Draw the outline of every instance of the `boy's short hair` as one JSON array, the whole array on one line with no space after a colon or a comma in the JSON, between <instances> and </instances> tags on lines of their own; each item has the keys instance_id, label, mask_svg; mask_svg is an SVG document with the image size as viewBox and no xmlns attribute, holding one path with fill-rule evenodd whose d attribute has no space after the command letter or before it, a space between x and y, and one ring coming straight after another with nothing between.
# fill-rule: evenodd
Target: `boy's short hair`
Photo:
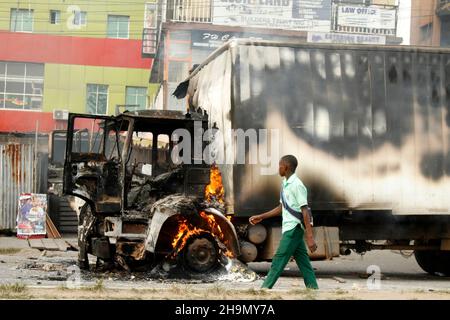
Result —
<instances>
[{"instance_id":1,"label":"boy's short hair","mask_svg":"<svg viewBox=\"0 0 450 320\"><path fill-rule=\"evenodd\" d=\"M282 161L286 162L292 171L295 171L298 165L298 162L296 157L292 155L286 155L282 157L281 160Z\"/></svg>"}]
</instances>

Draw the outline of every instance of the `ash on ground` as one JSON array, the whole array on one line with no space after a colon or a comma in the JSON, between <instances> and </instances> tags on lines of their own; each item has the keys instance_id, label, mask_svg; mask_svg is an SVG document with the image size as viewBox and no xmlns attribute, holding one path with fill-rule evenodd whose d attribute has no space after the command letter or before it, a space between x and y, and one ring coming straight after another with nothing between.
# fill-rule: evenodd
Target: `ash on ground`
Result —
<instances>
[{"instance_id":1,"label":"ash on ground","mask_svg":"<svg viewBox=\"0 0 450 320\"><path fill-rule=\"evenodd\" d=\"M172 261L165 261L160 263L152 269L147 268L147 270L129 272L119 268L114 268L107 270L100 268L93 264L89 270L78 270L83 281L93 281L101 279L113 281L154 281L168 283L184 283L182 284L197 283L230 282L252 282L261 278L245 264L236 259L224 258L216 270L205 273L199 273L188 270L183 267L176 264ZM29 258L28 261L18 265L15 269L24 270L28 270L36 272L30 277L39 280L64 281L72 274L74 268L78 268L76 262L73 258L68 258L48 257L42 256L38 258Z\"/></svg>"},{"instance_id":2,"label":"ash on ground","mask_svg":"<svg viewBox=\"0 0 450 320\"><path fill-rule=\"evenodd\" d=\"M258 275L237 259L227 259L226 264L221 265L217 270L206 273L200 273L192 272L178 265L171 265L166 262L160 264L150 271L149 275L151 279L155 280L180 282L200 282L204 283L220 281L251 282L260 279Z\"/></svg>"}]
</instances>

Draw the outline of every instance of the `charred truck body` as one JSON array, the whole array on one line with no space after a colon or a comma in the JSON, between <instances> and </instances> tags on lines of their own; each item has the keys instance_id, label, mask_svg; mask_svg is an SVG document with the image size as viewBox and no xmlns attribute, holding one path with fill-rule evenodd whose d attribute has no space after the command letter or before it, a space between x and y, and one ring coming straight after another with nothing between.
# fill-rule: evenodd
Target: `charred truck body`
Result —
<instances>
[{"instance_id":1,"label":"charred truck body","mask_svg":"<svg viewBox=\"0 0 450 320\"><path fill-rule=\"evenodd\" d=\"M211 115L208 121L222 130L225 158L236 149L236 135L226 135L228 129L272 129L279 133L279 139L261 138L255 143L249 142L245 148L246 164L227 163L220 165L225 191L227 213L234 213L233 221L241 237L242 255L246 261L271 260L281 235L279 220L270 221L256 228L247 226L248 216L271 209L279 203L280 178L274 170L271 175L262 175L263 161L247 161L253 151L270 156L275 141L280 155L293 154L300 159L299 174L308 189L309 203L314 214L315 236L320 248L312 258L329 258L355 250L360 253L376 249L414 250L419 265L427 272L450 274L450 50L409 47L386 47L303 44L246 41L242 39L231 41L211 54L173 93L179 98L188 97L192 108L203 108ZM277 164L279 159L270 159Z\"/></svg>"},{"instance_id":2,"label":"charred truck body","mask_svg":"<svg viewBox=\"0 0 450 320\"><path fill-rule=\"evenodd\" d=\"M149 266L165 258L172 260L195 272L205 272L215 268L223 256L239 256L239 248L234 227L224 215L223 205L214 196L215 190L205 196L205 188L210 186L210 166L201 161L194 165L174 165L169 154L176 145L170 138L176 129L184 129L193 134L194 124L197 120L206 129L208 114L199 112L185 114L175 111L148 110L139 112L125 112L117 116L101 116L77 114L70 114L68 121L67 143L64 170L64 194L79 197L85 201L79 217L79 263L82 268L89 268L88 253L93 254L100 263L121 265L126 270L140 266Z\"/></svg>"}]
</instances>

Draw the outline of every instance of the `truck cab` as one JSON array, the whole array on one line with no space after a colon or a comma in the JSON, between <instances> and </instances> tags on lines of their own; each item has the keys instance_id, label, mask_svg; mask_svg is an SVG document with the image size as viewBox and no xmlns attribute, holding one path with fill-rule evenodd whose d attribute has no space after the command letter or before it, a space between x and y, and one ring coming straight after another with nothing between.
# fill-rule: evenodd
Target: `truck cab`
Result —
<instances>
[{"instance_id":1,"label":"truck cab","mask_svg":"<svg viewBox=\"0 0 450 320\"><path fill-rule=\"evenodd\" d=\"M185 139L192 139L184 145L194 148L194 130L205 130L208 125L208 115L200 110L184 114L180 111L146 110L135 112L125 112L115 116L69 114L63 188L64 194L75 196L85 201L80 211L78 231L79 253L79 264L82 269L89 269L88 252L97 257L97 263L120 266L129 271L135 266L150 266L167 259L195 272L207 272L217 267L222 257L240 255L235 228L225 216L223 206L218 200L213 202L205 200L205 189L210 183L211 166L200 159L194 159L192 148L180 151L184 161L172 161L177 156L174 148ZM181 138L176 135L179 130L189 134Z\"/></svg>"}]
</instances>

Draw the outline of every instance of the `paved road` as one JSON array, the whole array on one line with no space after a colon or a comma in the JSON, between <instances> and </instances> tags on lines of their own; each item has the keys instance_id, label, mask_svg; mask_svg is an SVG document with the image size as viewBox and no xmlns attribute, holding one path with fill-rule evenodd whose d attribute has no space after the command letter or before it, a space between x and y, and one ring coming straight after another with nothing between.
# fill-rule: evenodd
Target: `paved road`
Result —
<instances>
[{"instance_id":1,"label":"paved road","mask_svg":"<svg viewBox=\"0 0 450 320\"><path fill-rule=\"evenodd\" d=\"M363 256L353 253L349 256L344 256L336 258L331 261L313 261L312 263L319 281L319 286L323 289L333 289L340 288L344 289L361 288L367 288L369 282L371 288L377 288L376 284L380 284L380 288L384 290L443 290L450 289L450 278L446 277L432 276L424 272L417 263L413 255L406 258L397 251L374 251L367 253ZM292 282L299 282L300 280L295 279L299 274L298 269L295 263L290 263L284 273L280 282L276 284L277 288L288 288L292 286ZM269 269L269 263L255 263L250 265L252 269L259 273L264 274ZM379 277L375 274L368 279L368 274L372 274L373 271L379 271ZM346 281L343 283L338 281Z\"/></svg>"},{"instance_id":2,"label":"paved road","mask_svg":"<svg viewBox=\"0 0 450 320\"><path fill-rule=\"evenodd\" d=\"M412 293L445 292L444 299L450 299L450 278L429 275L421 270L413 256L406 258L402 256L398 252L386 251L374 251L362 256L354 254L337 258L331 261L312 261L321 291L331 293L338 291L348 292L357 298L364 292L376 293L366 297L383 299L390 298L402 298L399 294L406 292ZM0 252L0 284L11 283L22 283L33 288L57 288L67 284L69 268L75 265L78 253L73 251L63 252L52 252L48 251L44 254L38 250L27 248L22 242L16 245L15 241L0 237L0 248L6 248L17 247L21 251L10 253ZM242 272L233 272L208 281L198 280L179 280L163 281L148 277L146 273L137 273L129 274L125 272L113 273L81 273L82 285L94 285L99 279L103 279L103 284L106 288L130 290L135 289L169 289L175 286L194 285L196 289L207 289L218 285L225 290L230 289L246 290L259 289L271 263L249 263L249 270ZM290 263L281 277L274 287L275 291L284 292L298 291L304 289L304 284L295 263ZM379 274L367 279L372 270L379 270ZM231 270L243 270L234 265ZM369 266L373 267L368 271Z\"/></svg>"}]
</instances>

